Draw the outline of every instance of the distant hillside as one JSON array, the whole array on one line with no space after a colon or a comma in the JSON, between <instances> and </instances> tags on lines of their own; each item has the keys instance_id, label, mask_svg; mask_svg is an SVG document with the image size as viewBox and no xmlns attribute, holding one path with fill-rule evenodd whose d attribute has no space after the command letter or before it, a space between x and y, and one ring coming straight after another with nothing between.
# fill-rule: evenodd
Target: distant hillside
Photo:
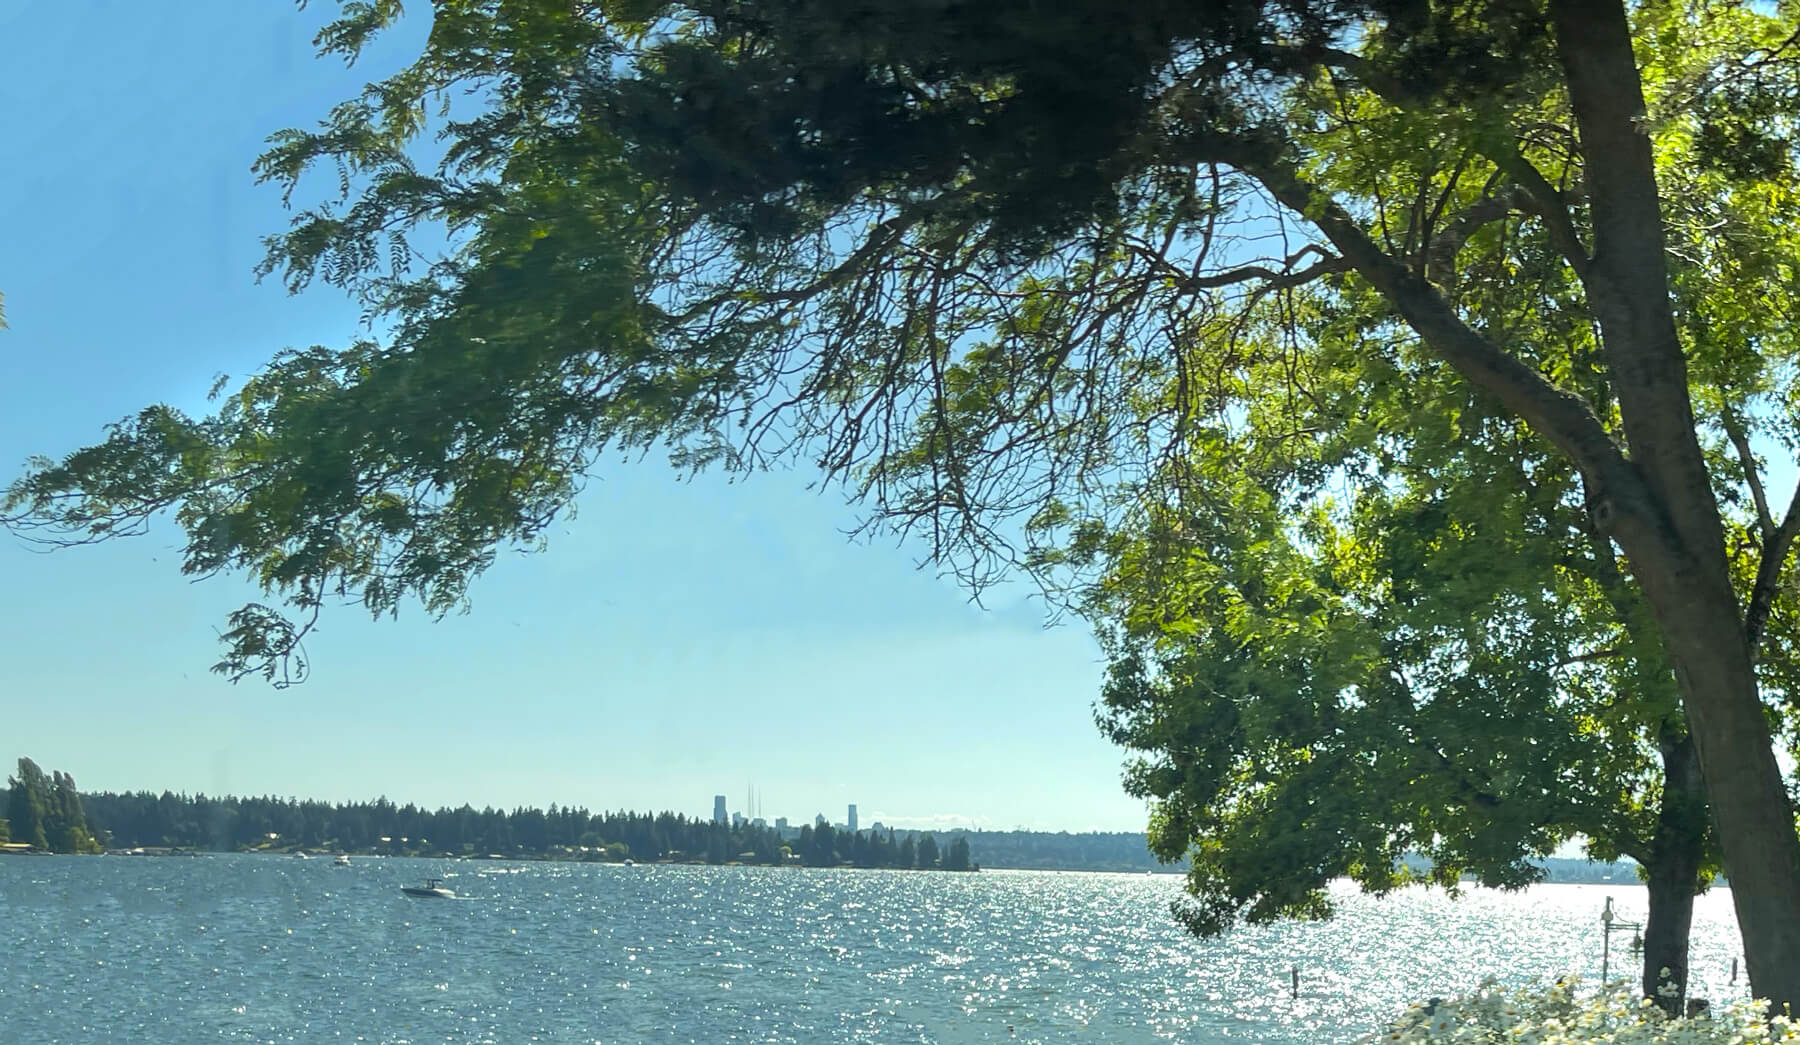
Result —
<instances>
[{"instance_id":1,"label":"distant hillside","mask_svg":"<svg viewBox=\"0 0 1800 1045\"><path fill-rule=\"evenodd\" d=\"M1638 864L1629 860L1607 863L1579 859L1552 858L1539 861L1546 869L1548 882L1591 883L1608 882L1626 884L1638 884L1641 880L1638 874Z\"/></svg>"},{"instance_id":2,"label":"distant hillside","mask_svg":"<svg viewBox=\"0 0 1800 1045\"><path fill-rule=\"evenodd\" d=\"M1602 883L1639 884L1638 865L1633 861L1602 862L1571 858L1544 858L1533 862L1545 868L1546 876L1544 881L1552 883ZM1407 857L1404 861L1411 868L1422 871L1431 868L1431 861L1415 854Z\"/></svg>"},{"instance_id":3,"label":"distant hillside","mask_svg":"<svg viewBox=\"0 0 1800 1045\"><path fill-rule=\"evenodd\" d=\"M1021 831L958 831L938 832L941 840L967 837L974 859L984 868L1107 871L1145 871L1186 872L1186 862L1169 865L1162 864L1148 851L1146 834L1139 832L1056 833Z\"/></svg>"},{"instance_id":4,"label":"distant hillside","mask_svg":"<svg viewBox=\"0 0 1800 1045\"><path fill-rule=\"evenodd\" d=\"M1107 871L1148 871L1186 873L1186 861L1163 865L1148 851L1146 835L1140 832L1055 833L1022 831L965 831L938 832L941 843L959 837L966 837L975 860L984 868ZM1582 859L1548 858L1537 861L1546 871L1545 881L1555 883L1638 883L1637 865L1629 860L1607 863ZM1404 861L1419 871L1430 867L1429 861L1415 855Z\"/></svg>"}]
</instances>

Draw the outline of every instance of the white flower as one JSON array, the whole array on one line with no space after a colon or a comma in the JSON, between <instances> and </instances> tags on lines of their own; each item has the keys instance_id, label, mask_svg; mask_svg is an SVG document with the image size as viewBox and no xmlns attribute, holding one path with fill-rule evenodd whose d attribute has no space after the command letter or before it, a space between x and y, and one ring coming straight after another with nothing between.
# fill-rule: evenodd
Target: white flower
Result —
<instances>
[{"instance_id":1,"label":"white flower","mask_svg":"<svg viewBox=\"0 0 1800 1045\"><path fill-rule=\"evenodd\" d=\"M1573 982L1552 987L1534 986L1504 989L1488 984L1469 1001L1438 1003L1428 1019L1417 1005L1381 1039L1398 1042L1513 1042L1537 1045L1743 1045L1747 1042L1800 1041L1800 1027L1790 1015L1767 1016L1767 1005L1751 1000L1723 1007L1706 1020L1670 1019L1649 1000L1637 1001L1628 987L1618 983L1590 997L1578 997Z\"/></svg>"}]
</instances>

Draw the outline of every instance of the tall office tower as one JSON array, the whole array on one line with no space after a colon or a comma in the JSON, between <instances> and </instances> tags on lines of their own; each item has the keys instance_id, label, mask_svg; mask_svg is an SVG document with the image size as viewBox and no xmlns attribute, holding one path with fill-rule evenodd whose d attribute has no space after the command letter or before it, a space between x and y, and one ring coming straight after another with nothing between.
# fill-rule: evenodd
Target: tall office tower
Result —
<instances>
[{"instance_id":1,"label":"tall office tower","mask_svg":"<svg viewBox=\"0 0 1800 1045\"><path fill-rule=\"evenodd\" d=\"M857 808L856 804L848 804L847 825L850 832L855 833L858 829L858 821Z\"/></svg>"},{"instance_id":2,"label":"tall office tower","mask_svg":"<svg viewBox=\"0 0 1800 1045\"><path fill-rule=\"evenodd\" d=\"M720 824L728 823L728 817L726 799L725 795L716 795L714 800L713 821Z\"/></svg>"}]
</instances>

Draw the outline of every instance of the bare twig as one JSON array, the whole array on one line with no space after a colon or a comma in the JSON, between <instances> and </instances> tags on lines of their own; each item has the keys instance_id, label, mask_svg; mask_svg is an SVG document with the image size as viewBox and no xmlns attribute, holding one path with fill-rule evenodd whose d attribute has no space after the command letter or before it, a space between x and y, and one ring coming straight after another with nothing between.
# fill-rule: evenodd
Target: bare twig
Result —
<instances>
[{"instance_id":1,"label":"bare twig","mask_svg":"<svg viewBox=\"0 0 1800 1045\"><path fill-rule=\"evenodd\" d=\"M1745 616L1745 633L1753 658L1759 650L1765 628L1796 533L1800 531L1800 485L1798 485L1782 520L1765 542Z\"/></svg>"},{"instance_id":2,"label":"bare twig","mask_svg":"<svg viewBox=\"0 0 1800 1045\"><path fill-rule=\"evenodd\" d=\"M1730 405L1726 405L1721 414L1721 422L1739 457L1756 508L1760 530L1765 543L1777 532L1778 527L1772 517L1760 474L1760 467L1752 451L1742 419Z\"/></svg>"}]
</instances>

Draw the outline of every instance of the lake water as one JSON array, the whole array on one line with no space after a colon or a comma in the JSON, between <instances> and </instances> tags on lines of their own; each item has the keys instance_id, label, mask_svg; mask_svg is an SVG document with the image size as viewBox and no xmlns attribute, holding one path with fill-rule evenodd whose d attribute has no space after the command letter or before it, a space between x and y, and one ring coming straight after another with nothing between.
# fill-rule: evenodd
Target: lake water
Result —
<instances>
[{"instance_id":1,"label":"lake water","mask_svg":"<svg viewBox=\"0 0 1800 1045\"><path fill-rule=\"evenodd\" d=\"M1175 876L993 871L970 874L358 859L346 870L325 859L218 855L199 858L0 858L0 1039L22 1043L365 1042L392 1045L633 1042L1330 1042L1354 1040L1412 1001L1467 990L1490 971L1510 979L1599 971L1602 896L1616 896L1620 918L1641 920L1645 894L1636 884L1540 886L1516 895L1475 890L1456 901L1417 889L1378 901L1349 896L1334 922L1261 927L1209 942L1185 937L1166 912L1180 885ZM1718 889L1697 901L1693 974L1697 995L1723 1000L1745 992L1726 983L1739 944L1727 892ZM466 900L407 900L398 888L436 874ZM1290 997L1290 967L1302 968L1299 998Z\"/></svg>"}]
</instances>

